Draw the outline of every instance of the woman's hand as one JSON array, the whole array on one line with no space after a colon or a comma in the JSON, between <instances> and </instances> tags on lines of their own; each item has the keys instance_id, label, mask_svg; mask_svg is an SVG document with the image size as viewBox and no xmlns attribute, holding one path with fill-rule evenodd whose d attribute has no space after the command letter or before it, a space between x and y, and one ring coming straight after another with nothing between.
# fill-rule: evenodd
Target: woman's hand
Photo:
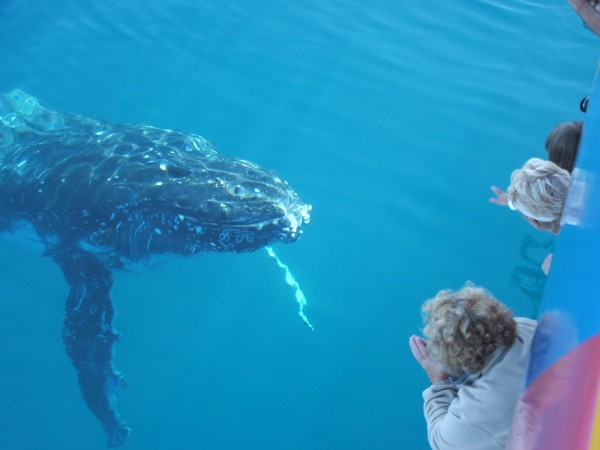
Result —
<instances>
[{"instance_id":1,"label":"woman's hand","mask_svg":"<svg viewBox=\"0 0 600 450\"><path fill-rule=\"evenodd\" d=\"M581 18L589 29L595 33L595 34L600 35L600 14L598 0L568 0L574 10Z\"/></svg>"},{"instance_id":2,"label":"woman's hand","mask_svg":"<svg viewBox=\"0 0 600 450\"><path fill-rule=\"evenodd\" d=\"M577 11L581 8L585 7L588 5L594 7L598 4L598 0L569 0L569 2L573 8Z\"/></svg>"},{"instance_id":3,"label":"woman's hand","mask_svg":"<svg viewBox=\"0 0 600 450\"><path fill-rule=\"evenodd\" d=\"M439 364L430 357L427 347L427 342L422 338L414 335L409 338L409 344L414 357L423 368L432 383L447 380L449 376L449 374L439 366Z\"/></svg>"},{"instance_id":4,"label":"woman's hand","mask_svg":"<svg viewBox=\"0 0 600 450\"><path fill-rule=\"evenodd\" d=\"M496 196L497 197L491 197L489 202L494 203L503 206L507 206L508 204L508 199L507 195L502 189L497 187L498 186L491 186L491 190L493 191Z\"/></svg>"},{"instance_id":5,"label":"woman's hand","mask_svg":"<svg viewBox=\"0 0 600 450\"><path fill-rule=\"evenodd\" d=\"M582 6L586 3L591 3L587 0L569 0L569 2L574 9L577 10L577 8Z\"/></svg>"}]
</instances>

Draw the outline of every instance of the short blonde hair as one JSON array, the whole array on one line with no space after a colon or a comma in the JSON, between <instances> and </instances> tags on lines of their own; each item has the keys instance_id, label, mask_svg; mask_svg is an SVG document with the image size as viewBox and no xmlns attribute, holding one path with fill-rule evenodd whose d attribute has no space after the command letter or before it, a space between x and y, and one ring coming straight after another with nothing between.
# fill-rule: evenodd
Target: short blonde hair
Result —
<instances>
[{"instance_id":1,"label":"short blonde hair","mask_svg":"<svg viewBox=\"0 0 600 450\"><path fill-rule=\"evenodd\" d=\"M424 334L427 338L430 355L444 366L451 375L458 376L464 373L472 374L481 371L489 356L500 346L511 346L516 338L516 323L510 310L503 304L497 300L485 289L468 284L458 291L441 290L436 297L425 302L422 308L425 323Z\"/></svg>"},{"instance_id":2,"label":"short blonde hair","mask_svg":"<svg viewBox=\"0 0 600 450\"><path fill-rule=\"evenodd\" d=\"M542 160L538 158L532 158L527 161L522 168L514 171L511 176L511 184L507 191L508 201L523 213L534 218L541 217L547 218L541 222L549 223L548 229L558 229L559 223L571 180L571 174L550 161Z\"/></svg>"}]
</instances>

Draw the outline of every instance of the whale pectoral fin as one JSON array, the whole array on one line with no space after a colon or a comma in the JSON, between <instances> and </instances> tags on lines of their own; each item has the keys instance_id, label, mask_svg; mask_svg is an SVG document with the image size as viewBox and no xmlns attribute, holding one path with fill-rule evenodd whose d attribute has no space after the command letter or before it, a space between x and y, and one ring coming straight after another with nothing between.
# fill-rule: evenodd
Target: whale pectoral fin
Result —
<instances>
[{"instance_id":1,"label":"whale pectoral fin","mask_svg":"<svg viewBox=\"0 0 600 450\"><path fill-rule=\"evenodd\" d=\"M116 388L123 383L122 375L115 370L113 361L115 341L120 337L112 325L115 313L109 294L112 283L111 272L95 257L85 252L74 250L54 254L54 259L58 262L70 287L70 291L65 308L62 338L68 354L76 370L82 395L88 406L101 422L105 429L108 439L108 446L114 447L123 444L131 431L121 419L116 409Z\"/></svg>"}]
</instances>

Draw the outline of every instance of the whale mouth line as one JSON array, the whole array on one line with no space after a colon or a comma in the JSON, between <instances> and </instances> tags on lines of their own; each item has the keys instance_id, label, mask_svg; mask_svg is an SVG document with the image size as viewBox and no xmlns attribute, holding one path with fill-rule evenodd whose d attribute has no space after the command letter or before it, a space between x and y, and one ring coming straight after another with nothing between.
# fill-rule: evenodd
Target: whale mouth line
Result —
<instances>
[{"instance_id":1,"label":"whale mouth line","mask_svg":"<svg viewBox=\"0 0 600 450\"><path fill-rule=\"evenodd\" d=\"M243 206L238 209L236 202L221 202L222 209L216 212L220 214L200 214L196 211L180 211L177 213L182 221L185 217L201 225L225 226L239 228L251 227L261 229L269 225L281 225L293 232L297 232L301 226L308 224L310 221L310 216L309 212L312 208L311 204L293 203L286 205L282 203L276 204L272 204L272 210L262 216L260 212L250 211L245 214L241 213ZM227 205L231 209L224 209Z\"/></svg>"}]
</instances>

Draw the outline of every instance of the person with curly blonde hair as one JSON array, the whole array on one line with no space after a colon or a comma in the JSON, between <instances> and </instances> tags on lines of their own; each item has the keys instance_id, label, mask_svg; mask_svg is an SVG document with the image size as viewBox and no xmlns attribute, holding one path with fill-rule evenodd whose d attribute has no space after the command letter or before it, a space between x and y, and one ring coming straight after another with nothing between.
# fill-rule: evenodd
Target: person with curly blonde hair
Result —
<instances>
[{"instance_id":1,"label":"person with curly blonde hair","mask_svg":"<svg viewBox=\"0 0 600 450\"><path fill-rule=\"evenodd\" d=\"M423 331L426 339L412 335L408 343L415 358L423 368L432 383L423 393L425 418L427 422L429 442L433 450L487 450L505 448L516 404L524 383L531 343L537 322L526 318L514 318L511 310L495 298L485 289L469 284L458 291L444 290L439 292L436 297L425 302L422 308L425 326Z\"/></svg>"}]
</instances>

